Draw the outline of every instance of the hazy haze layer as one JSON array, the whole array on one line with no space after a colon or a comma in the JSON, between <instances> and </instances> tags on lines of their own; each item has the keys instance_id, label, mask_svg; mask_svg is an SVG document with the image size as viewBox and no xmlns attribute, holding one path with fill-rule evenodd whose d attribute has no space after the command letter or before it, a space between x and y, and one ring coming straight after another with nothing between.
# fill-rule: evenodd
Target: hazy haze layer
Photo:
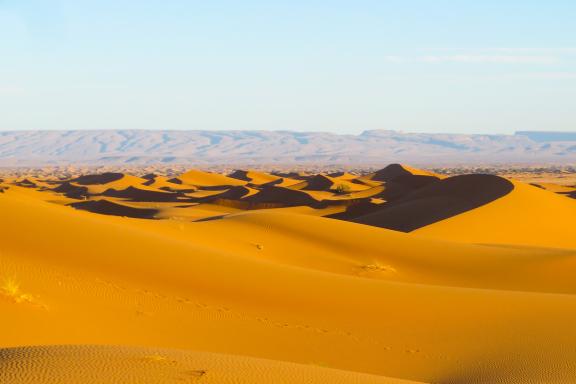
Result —
<instances>
[{"instance_id":1,"label":"hazy haze layer","mask_svg":"<svg viewBox=\"0 0 576 384\"><path fill-rule=\"evenodd\" d=\"M140 130L40 131L14 131L0 132L0 166L23 166L81 164L97 165L114 164L153 164L157 163L174 164L178 163L213 164L289 163L302 162L329 163L379 163L403 161L424 164L523 162L564 162L576 160L576 135L570 134L557 135L549 133L544 134L522 133L511 135L428 134L420 133L404 133L384 130L366 131L359 135L342 135L330 133L281 131L156 131Z\"/></svg>"}]
</instances>

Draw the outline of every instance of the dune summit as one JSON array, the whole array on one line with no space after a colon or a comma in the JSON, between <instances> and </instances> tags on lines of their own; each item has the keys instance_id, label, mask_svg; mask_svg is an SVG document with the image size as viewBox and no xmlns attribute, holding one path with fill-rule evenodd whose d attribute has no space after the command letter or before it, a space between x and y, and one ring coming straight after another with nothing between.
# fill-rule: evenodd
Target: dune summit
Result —
<instances>
[{"instance_id":1,"label":"dune summit","mask_svg":"<svg viewBox=\"0 0 576 384\"><path fill-rule=\"evenodd\" d=\"M576 279L576 231L572 223L576 210L571 187L548 184L536 185L488 174L441 175L400 164L392 164L370 174L269 173L247 169L221 174L192 169L174 176L145 172L143 177L121 172L0 175L0 367L0 382L18 384L139 383L374 383L407 384L576 383Z\"/></svg>"}]
</instances>

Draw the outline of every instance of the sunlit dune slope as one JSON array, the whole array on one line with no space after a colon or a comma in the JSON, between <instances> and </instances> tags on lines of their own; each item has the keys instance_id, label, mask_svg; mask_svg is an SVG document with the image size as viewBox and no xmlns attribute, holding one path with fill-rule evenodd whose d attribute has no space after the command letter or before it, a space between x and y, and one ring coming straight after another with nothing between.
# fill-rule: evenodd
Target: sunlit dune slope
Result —
<instances>
[{"instance_id":1,"label":"sunlit dune slope","mask_svg":"<svg viewBox=\"0 0 576 384\"><path fill-rule=\"evenodd\" d=\"M230 186L246 184L246 181L240 180L220 174L201 171L199 170L190 170L170 180L171 182L204 187Z\"/></svg>"},{"instance_id":2,"label":"sunlit dune slope","mask_svg":"<svg viewBox=\"0 0 576 384\"><path fill-rule=\"evenodd\" d=\"M514 188L512 192L485 205L420 229L414 232L424 236L456 241L479 243L508 244L566 248L576 248L576 231L574 227L574 219L576 215L576 200L533 186L518 182L513 182Z\"/></svg>"},{"instance_id":3,"label":"sunlit dune slope","mask_svg":"<svg viewBox=\"0 0 576 384\"><path fill-rule=\"evenodd\" d=\"M279 181L280 177L275 175L263 172L259 172L254 170L246 170L248 171L241 170L237 170L230 174L229 177L249 182L253 184L262 185L260 184L272 183L276 181Z\"/></svg>"},{"instance_id":4,"label":"sunlit dune slope","mask_svg":"<svg viewBox=\"0 0 576 384\"><path fill-rule=\"evenodd\" d=\"M335 178L325 175L315 175L300 183L292 185L289 187L296 190L317 191L325 191L336 190L339 188L345 188L346 191L362 191L371 187L360 183L354 183L346 179Z\"/></svg>"},{"instance_id":5,"label":"sunlit dune slope","mask_svg":"<svg viewBox=\"0 0 576 384\"><path fill-rule=\"evenodd\" d=\"M71 180L72 185L81 186L87 189L90 194L100 194L107 190L121 190L126 188L144 184L147 180L145 179L134 176L120 173L106 173L102 174L80 176Z\"/></svg>"},{"instance_id":6,"label":"sunlit dune slope","mask_svg":"<svg viewBox=\"0 0 576 384\"><path fill-rule=\"evenodd\" d=\"M244 201L255 204L268 204L271 206L277 205L278 206L289 206L304 205L309 206L316 205L319 201L312 195L304 191L294 190L289 188L273 186L265 186L258 193L245 197Z\"/></svg>"},{"instance_id":7,"label":"sunlit dune slope","mask_svg":"<svg viewBox=\"0 0 576 384\"><path fill-rule=\"evenodd\" d=\"M301 183L301 180L289 178L287 177L282 177L278 179L261 185L266 186L273 186L284 187L288 187Z\"/></svg>"},{"instance_id":8,"label":"sunlit dune slope","mask_svg":"<svg viewBox=\"0 0 576 384\"><path fill-rule=\"evenodd\" d=\"M576 268L575 251L524 247L508 248L462 244L428 239L388 230L306 215L296 215L279 210L263 210L229 215L219 220L214 220L183 226L179 224L180 233L176 235L196 244L210 245L210 233L224 232L228 234L228 242L217 247L230 253L310 269L320 270L339 274L392 281L452 286L530 291L576 293L576 282L573 282L571 269ZM157 230L172 231L165 227L156 226ZM166 227L173 227L172 223L166 223ZM523 274L515 273L522 268Z\"/></svg>"},{"instance_id":9,"label":"sunlit dune slope","mask_svg":"<svg viewBox=\"0 0 576 384\"><path fill-rule=\"evenodd\" d=\"M573 382L576 378L576 327L572 324L576 313L573 278L574 260L572 251L485 247L431 240L364 225L274 210L234 215L222 220L193 223L168 220L145 220L99 215L44 201L37 196L48 193L12 186L0 196L2 222L0 313L2 317L0 346L77 344L140 345L221 353L304 364L431 383L484 383Z\"/></svg>"},{"instance_id":10,"label":"sunlit dune slope","mask_svg":"<svg viewBox=\"0 0 576 384\"><path fill-rule=\"evenodd\" d=\"M364 384L409 384L413 382L327 368L319 366L298 364L228 355L163 349L104 346L51 346L44 347L0 349L0 381L4 383L17 384L86 384L119 383L158 384L178 383L247 384L267 383L292 384L304 383L317 384L331 383L338 384L350 383Z\"/></svg>"},{"instance_id":11,"label":"sunlit dune slope","mask_svg":"<svg viewBox=\"0 0 576 384\"><path fill-rule=\"evenodd\" d=\"M164 176L153 176L146 182L142 184L144 185L153 188L166 191L192 191L196 189L196 187L188 185L184 185L170 182L168 177Z\"/></svg>"},{"instance_id":12,"label":"sunlit dune slope","mask_svg":"<svg viewBox=\"0 0 576 384\"><path fill-rule=\"evenodd\" d=\"M539 182L537 183L531 183L531 185L538 187L545 190L561 194L569 195L574 194L575 191L576 193L576 187L552 183Z\"/></svg>"},{"instance_id":13,"label":"sunlit dune slope","mask_svg":"<svg viewBox=\"0 0 576 384\"><path fill-rule=\"evenodd\" d=\"M357 178L358 177L357 175L346 172L335 172L327 175L334 179L345 180L352 180Z\"/></svg>"}]
</instances>

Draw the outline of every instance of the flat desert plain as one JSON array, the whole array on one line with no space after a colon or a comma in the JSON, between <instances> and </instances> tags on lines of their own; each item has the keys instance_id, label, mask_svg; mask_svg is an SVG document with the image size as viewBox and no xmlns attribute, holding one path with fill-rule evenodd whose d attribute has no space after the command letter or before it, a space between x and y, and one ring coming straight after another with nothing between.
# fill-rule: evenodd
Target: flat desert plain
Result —
<instances>
[{"instance_id":1,"label":"flat desert plain","mask_svg":"<svg viewBox=\"0 0 576 384\"><path fill-rule=\"evenodd\" d=\"M371 174L268 173L250 170L221 174L192 170L175 175L114 173L86 174L6 174L0 177L0 383L10 384L115 383L399 383L460 384L491 383L576 383L576 212L575 187L550 181L530 184L510 178L483 174L444 176L395 163Z\"/></svg>"}]
</instances>

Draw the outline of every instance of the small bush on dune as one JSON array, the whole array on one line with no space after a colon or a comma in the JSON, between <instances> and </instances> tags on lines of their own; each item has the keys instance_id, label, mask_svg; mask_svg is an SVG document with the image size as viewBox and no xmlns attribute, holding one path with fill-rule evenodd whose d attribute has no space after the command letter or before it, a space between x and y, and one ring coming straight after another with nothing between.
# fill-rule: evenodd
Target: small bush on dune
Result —
<instances>
[{"instance_id":1,"label":"small bush on dune","mask_svg":"<svg viewBox=\"0 0 576 384\"><path fill-rule=\"evenodd\" d=\"M0 294L6 297L10 300L18 304L23 303L34 303L34 299L31 295L23 293L20 288L20 284L16 280L15 278L6 278L0 288Z\"/></svg>"},{"instance_id":2,"label":"small bush on dune","mask_svg":"<svg viewBox=\"0 0 576 384\"><path fill-rule=\"evenodd\" d=\"M393 267L389 265L382 264L378 262L374 262L374 263L362 265L361 267L364 271L375 272L397 272L397 270Z\"/></svg>"},{"instance_id":3,"label":"small bush on dune","mask_svg":"<svg viewBox=\"0 0 576 384\"><path fill-rule=\"evenodd\" d=\"M351 189L349 185L345 184L339 184L337 185L336 186L336 193L341 194L347 194L349 193Z\"/></svg>"}]
</instances>

